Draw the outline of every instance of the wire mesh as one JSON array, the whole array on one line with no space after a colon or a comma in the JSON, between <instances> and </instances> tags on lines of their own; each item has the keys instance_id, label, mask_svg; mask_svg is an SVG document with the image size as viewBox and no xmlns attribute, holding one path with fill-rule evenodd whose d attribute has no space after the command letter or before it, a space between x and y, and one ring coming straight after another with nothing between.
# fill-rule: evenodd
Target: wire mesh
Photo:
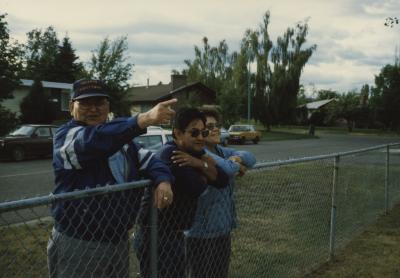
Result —
<instances>
[{"instance_id":1,"label":"wire mesh","mask_svg":"<svg viewBox=\"0 0 400 278\"><path fill-rule=\"evenodd\" d=\"M266 277L287 277L300 276L312 268L322 260L326 259L329 240L329 225L332 173L332 163L329 159L312 162L295 164L268 169L262 169L249 173L237 183L237 207L239 222L239 227L234 233L232 259L229 277Z\"/></svg>"},{"instance_id":2,"label":"wire mesh","mask_svg":"<svg viewBox=\"0 0 400 278\"><path fill-rule=\"evenodd\" d=\"M158 212L154 223L150 222L151 194L142 198L142 190L121 188L120 193L103 189L96 195L59 199L49 195L47 202L62 208L63 212L56 217L58 223L63 223L61 234L53 231L54 221L47 212L52 208L42 204L26 206L23 199L11 209L0 203L0 277L191 277L302 277L329 259L331 254L341 249L380 215L385 212L385 183L388 187L387 198L389 208L400 202L400 146L389 146L389 168L386 168L386 147L344 155L338 154L337 171L334 176L334 156L303 159L260 167L247 172L245 176L236 178L235 186L222 189L210 189L198 198L175 194L175 202L180 204ZM152 263L152 242L155 244L157 259ZM145 217L136 219L139 206ZM236 229L231 230L235 225L235 209L238 221ZM57 256L56 264L52 264L53 256ZM132 235L131 241L127 238Z\"/></svg>"},{"instance_id":3,"label":"wire mesh","mask_svg":"<svg viewBox=\"0 0 400 278\"><path fill-rule=\"evenodd\" d=\"M118 192L105 192L96 196L75 198L66 200L56 200L51 207L40 205L29 208L9 210L0 214L0 277L136 277L137 263L130 254L128 239L134 224L142 195L140 189L131 189ZM56 221L51 217L42 217L43 211L51 209L61 211L55 214ZM55 197L49 197L49 201Z\"/></svg>"},{"instance_id":4,"label":"wire mesh","mask_svg":"<svg viewBox=\"0 0 400 278\"><path fill-rule=\"evenodd\" d=\"M388 177L389 175L388 184L388 198L389 208L391 208L400 201L400 145L395 145L397 146L391 146L389 149L389 170Z\"/></svg>"}]
</instances>

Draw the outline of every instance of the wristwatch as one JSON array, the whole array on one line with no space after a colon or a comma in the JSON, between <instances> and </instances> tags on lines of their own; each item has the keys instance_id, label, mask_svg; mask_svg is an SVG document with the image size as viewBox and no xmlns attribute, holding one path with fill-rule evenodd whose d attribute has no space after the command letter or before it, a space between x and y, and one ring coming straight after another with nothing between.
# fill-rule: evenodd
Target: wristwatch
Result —
<instances>
[{"instance_id":1,"label":"wristwatch","mask_svg":"<svg viewBox=\"0 0 400 278\"><path fill-rule=\"evenodd\" d=\"M208 169L208 163L205 161L203 161L203 167L206 169Z\"/></svg>"}]
</instances>

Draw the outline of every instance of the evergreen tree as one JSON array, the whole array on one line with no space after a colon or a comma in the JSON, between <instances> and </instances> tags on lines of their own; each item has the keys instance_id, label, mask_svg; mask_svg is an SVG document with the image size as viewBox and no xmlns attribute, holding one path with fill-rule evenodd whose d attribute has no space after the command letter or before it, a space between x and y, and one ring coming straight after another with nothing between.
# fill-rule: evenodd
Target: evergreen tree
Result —
<instances>
[{"instance_id":1,"label":"evergreen tree","mask_svg":"<svg viewBox=\"0 0 400 278\"><path fill-rule=\"evenodd\" d=\"M20 75L22 71L23 67L22 60L23 54L22 47L16 42L12 42L9 33L8 24L5 20L6 14L0 14L0 101L7 98L12 98L12 91L19 85L20 81Z\"/></svg>"},{"instance_id":2,"label":"evergreen tree","mask_svg":"<svg viewBox=\"0 0 400 278\"><path fill-rule=\"evenodd\" d=\"M58 47L58 51L54 61L56 70L55 73L55 78L58 82L73 83L75 80L83 78L85 76L83 64L76 61L80 58L75 55L75 48L74 50L70 41L69 37L65 36L62 42L62 45Z\"/></svg>"},{"instance_id":3,"label":"evergreen tree","mask_svg":"<svg viewBox=\"0 0 400 278\"><path fill-rule=\"evenodd\" d=\"M381 71L379 75L375 77L375 88L372 89L372 94L371 103L377 119L381 121L385 126L387 128L394 130L400 128L400 65L396 63L397 64L391 65L387 65L381 69Z\"/></svg>"},{"instance_id":4,"label":"evergreen tree","mask_svg":"<svg viewBox=\"0 0 400 278\"><path fill-rule=\"evenodd\" d=\"M20 105L21 115L21 119L22 123L41 124L46 124L51 123L54 119L55 115L55 111L53 105L45 94L41 81L39 79L35 79L33 84L28 95L23 99Z\"/></svg>"}]
</instances>

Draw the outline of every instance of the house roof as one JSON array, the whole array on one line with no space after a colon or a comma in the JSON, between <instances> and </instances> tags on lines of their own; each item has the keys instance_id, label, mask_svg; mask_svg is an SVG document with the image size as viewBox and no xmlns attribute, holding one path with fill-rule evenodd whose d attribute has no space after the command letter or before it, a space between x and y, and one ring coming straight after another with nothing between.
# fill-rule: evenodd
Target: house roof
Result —
<instances>
[{"instance_id":1,"label":"house roof","mask_svg":"<svg viewBox=\"0 0 400 278\"><path fill-rule=\"evenodd\" d=\"M159 101L165 99L171 98L175 94L181 91L190 90L196 88L200 88L204 91L215 95L215 91L200 82L194 82L187 85L182 86L172 91L172 83L167 84L163 84L150 86L143 86L135 87L128 89L127 94L129 94L132 100L136 102L146 102Z\"/></svg>"},{"instance_id":2,"label":"house roof","mask_svg":"<svg viewBox=\"0 0 400 278\"><path fill-rule=\"evenodd\" d=\"M301 105L298 107L305 107L310 110L317 109L318 109L327 104L333 101L336 101L336 99L334 98L330 99L323 100L317 101L316 101Z\"/></svg>"},{"instance_id":3,"label":"house roof","mask_svg":"<svg viewBox=\"0 0 400 278\"><path fill-rule=\"evenodd\" d=\"M164 96L170 92L172 87L171 83L169 84L164 84L149 86L141 86L135 87L128 89L127 94L129 94L133 101L155 101L160 98Z\"/></svg>"},{"instance_id":4,"label":"house roof","mask_svg":"<svg viewBox=\"0 0 400 278\"><path fill-rule=\"evenodd\" d=\"M184 86L182 86L174 90L163 96L158 99L159 100L167 99L171 97L172 98L174 94L178 93L178 92L187 90L191 90L195 88L199 88L208 93L213 95L214 96L216 95L215 91L208 87L202 83L198 81L197 81Z\"/></svg>"},{"instance_id":5,"label":"house roof","mask_svg":"<svg viewBox=\"0 0 400 278\"><path fill-rule=\"evenodd\" d=\"M72 90L74 84L70 83L52 82L48 81L41 81L44 88L52 88L63 89ZM22 84L20 85L30 87L32 86L34 82L33 80L26 79L22 79L20 80Z\"/></svg>"}]
</instances>

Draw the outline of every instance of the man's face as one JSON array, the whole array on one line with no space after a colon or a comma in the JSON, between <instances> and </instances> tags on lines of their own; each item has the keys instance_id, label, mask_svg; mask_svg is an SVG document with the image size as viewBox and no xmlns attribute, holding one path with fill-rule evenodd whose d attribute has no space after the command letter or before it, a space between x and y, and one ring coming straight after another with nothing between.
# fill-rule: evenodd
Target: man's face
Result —
<instances>
[{"instance_id":1,"label":"man's face","mask_svg":"<svg viewBox=\"0 0 400 278\"><path fill-rule=\"evenodd\" d=\"M215 118L210 116L207 116L206 119L206 127L209 131L210 132L208 137L205 138L205 140L206 144L213 145L220 143L220 128L219 124Z\"/></svg>"},{"instance_id":2,"label":"man's face","mask_svg":"<svg viewBox=\"0 0 400 278\"><path fill-rule=\"evenodd\" d=\"M199 119L193 121L187 126L185 130L181 131L182 130L174 130L176 140L175 140L179 148L180 148L184 151L193 152L198 152L202 150L205 143L205 139L204 135L208 132L206 131L204 123Z\"/></svg>"},{"instance_id":3,"label":"man's face","mask_svg":"<svg viewBox=\"0 0 400 278\"><path fill-rule=\"evenodd\" d=\"M75 120L79 121L91 126L100 124L105 123L109 112L109 102L107 98L103 97L90 97L70 102L69 108L71 114Z\"/></svg>"}]
</instances>

